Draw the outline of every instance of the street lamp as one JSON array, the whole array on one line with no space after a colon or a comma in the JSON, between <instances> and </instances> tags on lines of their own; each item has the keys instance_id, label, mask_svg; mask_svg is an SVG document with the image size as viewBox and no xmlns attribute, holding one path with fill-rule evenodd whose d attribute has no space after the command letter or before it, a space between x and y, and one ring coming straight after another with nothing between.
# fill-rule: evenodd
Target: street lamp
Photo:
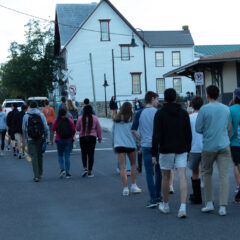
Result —
<instances>
[{"instance_id":1,"label":"street lamp","mask_svg":"<svg viewBox=\"0 0 240 240\"><path fill-rule=\"evenodd\" d=\"M144 62L144 68L145 84L145 94L148 90L147 85L147 76L146 61L146 57L145 48L145 44L144 31L142 29L138 28L136 28L136 30L140 30L142 32L143 42L143 46ZM132 34L132 38L131 42L130 47L136 47L138 46L135 41L133 32Z\"/></svg>"},{"instance_id":2,"label":"street lamp","mask_svg":"<svg viewBox=\"0 0 240 240\"><path fill-rule=\"evenodd\" d=\"M106 79L106 74L104 74L104 84L103 84L105 96L105 115L107 118L107 100L106 91L106 87L108 87L109 86Z\"/></svg>"}]
</instances>

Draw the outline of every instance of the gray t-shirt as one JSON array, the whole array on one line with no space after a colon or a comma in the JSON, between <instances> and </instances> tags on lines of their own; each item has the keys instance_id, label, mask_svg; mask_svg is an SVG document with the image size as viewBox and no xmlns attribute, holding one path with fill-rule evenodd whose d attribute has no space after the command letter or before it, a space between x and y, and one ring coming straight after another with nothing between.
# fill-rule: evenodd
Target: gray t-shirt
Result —
<instances>
[{"instance_id":1,"label":"gray t-shirt","mask_svg":"<svg viewBox=\"0 0 240 240\"><path fill-rule=\"evenodd\" d=\"M222 149L226 148L230 143L228 135L228 126L229 116L230 112L228 107L218 102L211 102L202 107L199 112L196 122L195 128L197 133L203 134L203 151L212 152L217 152Z\"/></svg>"}]
</instances>

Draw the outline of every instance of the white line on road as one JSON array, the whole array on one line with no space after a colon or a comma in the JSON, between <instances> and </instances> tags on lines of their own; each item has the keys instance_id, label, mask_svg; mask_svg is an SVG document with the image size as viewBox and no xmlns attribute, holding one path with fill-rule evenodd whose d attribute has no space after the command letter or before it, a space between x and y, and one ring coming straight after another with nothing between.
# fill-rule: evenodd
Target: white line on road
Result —
<instances>
[{"instance_id":1,"label":"white line on road","mask_svg":"<svg viewBox=\"0 0 240 240\"><path fill-rule=\"evenodd\" d=\"M112 152L113 148L95 148L95 151L110 151L111 150ZM48 150L44 152L48 153L54 153L58 151L56 150ZM73 149L73 151L77 151L75 152L82 151L79 149Z\"/></svg>"}]
</instances>

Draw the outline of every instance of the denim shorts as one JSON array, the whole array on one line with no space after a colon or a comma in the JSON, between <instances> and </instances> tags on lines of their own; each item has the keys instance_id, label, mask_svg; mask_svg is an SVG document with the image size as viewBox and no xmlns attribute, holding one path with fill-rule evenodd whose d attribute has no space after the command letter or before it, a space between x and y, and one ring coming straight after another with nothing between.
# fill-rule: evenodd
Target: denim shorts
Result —
<instances>
[{"instance_id":1,"label":"denim shorts","mask_svg":"<svg viewBox=\"0 0 240 240\"><path fill-rule=\"evenodd\" d=\"M163 170L170 170L176 168L186 168L187 166L187 152L179 154L170 153L168 154L160 154L159 160L160 168Z\"/></svg>"},{"instance_id":2,"label":"denim shorts","mask_svg":"<svg viewBox=\"0 0 240 240\"><path fill-rule=\"evenodd\" d=\"M189 168L193 171L197 171L199 170L199 166L201 162L201 153L191 153L190 151L189 156Z\"/></svg>"}]
</instances>

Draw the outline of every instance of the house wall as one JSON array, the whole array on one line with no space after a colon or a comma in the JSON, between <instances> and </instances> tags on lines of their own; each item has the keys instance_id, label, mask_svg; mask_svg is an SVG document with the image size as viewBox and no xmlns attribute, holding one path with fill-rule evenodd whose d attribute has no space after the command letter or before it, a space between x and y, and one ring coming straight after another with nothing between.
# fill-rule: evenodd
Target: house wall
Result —
<instances>
[{"instance_id":1,"label":"house wall","mask_svg":"<svg viewBox=\"0 0 240 240\"><path fill-rule=\"evenodd\" d=\"M205 78L205 85L206 87L210 85L212 85L212 79L211 72L207 71L204 72Z\"/></svg>"},{"instance_id":2,"label":"house wall","mask_svg":"<svg viewBox=\"0 0 240 240\"><path fill-rule=\"evenodd\" d=\"M143 53L142 42L135 34L135 40L139 47L130 48L130 61L121 61L121 49L119 44L130 44L132 36L132 31L129 27L111 8L107 3L103 2L88 20L84 26L84 28L100 31L100 26L99 19L111 19L110 24L110 33L121 33L124 35L118 35L110 34L111 41L104 42L100 41L100 32L95 32L80 30L66 47L66 66L73 80L69 79L69 85L76 85L77 89L76 100L81 101L87 97L93 102L93 96L91 72L89 57L89 53L92 53L93 69L95 81L96 97L97 101L104 101L104 87L102 86L104 82L104 74L106 74L107 81L109 85L107 88L107 99L110 99L114 92L113 87L112 51L113 48L114 53L116 88L117 100L130 100L136 97L143 99L145 94L144 71L144 60ZM161 78L163 74L175 68L172 65L172 51L181 51L181 66L193 60L193 47L185 48L150 48L146 47L147 76L148 84L148 90L156 91L156 78ZM141 86L142 94L132 95L132 81L131 72L141 72ZM186 91L190 91L195 92L195 84L189 79L182 76L182 95L185 95ZM164 56L165 68L155 67L155 51L164 51ZM173 79L167 77L165 87L173 87Z\"/></svg>"},{"instance_id":3,"label":"house wall","mask_svg":"<svg viewBox=\"0 0 240 240\"><path fill-rule=\"evenodd\" d=\"M224 64L223 75L223 83L224 93L232 93L237 86L237 79L236 66L235 62L227 62Z\"/></svg>"}]
</instances>

